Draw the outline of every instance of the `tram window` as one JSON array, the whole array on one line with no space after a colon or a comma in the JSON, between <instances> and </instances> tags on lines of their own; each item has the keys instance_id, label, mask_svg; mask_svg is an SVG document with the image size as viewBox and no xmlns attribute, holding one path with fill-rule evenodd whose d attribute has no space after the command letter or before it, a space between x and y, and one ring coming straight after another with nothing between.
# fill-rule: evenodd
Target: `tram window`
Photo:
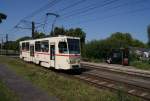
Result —
<instances>
[{"instance_id":1,"label":"tram window","mask_svg":"<svg viewBox=\"0 0 150 101\"><path fill-rule=\"evenodd\" d=\"M42 52L48 52L49 50L49 42L47 41L42 41L41 44L41 48Z\"/></svg>"},{"instance_id":2,"label":"tram window","mask_svg":"<svg viewBox=\"0 0 150 101\"><path fill-rule=\"evenodd\" d=\"M69 53L72 54L79 54L80 52L80 44L79 39L67 39L68 43Z\"/></svg>"},{"instance_id":3,"label":"tram window","mask_svg":"<svg viewBox=\"0 0 150 101\"><path fill-rule=\"evenodd\" d=\"M41 50L41 45L40 41L36 41L35 44L35 51L40 52Z\"/></svg>"},{"instance_id":4,"label":"tram window","mask_svg":"<svg viewBox=\"0 0 150 101\"><path fill-rule=\"evenodd\" d=\"M22 50L25 50L25 43L22 43Z\"/></svg>"},{"instance_id":5,"label":"tram window","mask_svg":"<svg viewBox=\"0 0 150 101\"><path fill-rule=\"evenodd\" d=\"M67 43L65 42L59 42L59 46L58 44L59 49L59 53L68 53L67 48Z\"/></svg>"},{"instance_id":6,"label":"tram window","mask_svg":"<svg viewBox=\"0 0 150 101\"><path fill-rule=\"evenodd\" d=\"M29 52L29 42L27 42L25 46L27 47L25 47L27 52L28 50Z\"/></svg>"}]
</instances>

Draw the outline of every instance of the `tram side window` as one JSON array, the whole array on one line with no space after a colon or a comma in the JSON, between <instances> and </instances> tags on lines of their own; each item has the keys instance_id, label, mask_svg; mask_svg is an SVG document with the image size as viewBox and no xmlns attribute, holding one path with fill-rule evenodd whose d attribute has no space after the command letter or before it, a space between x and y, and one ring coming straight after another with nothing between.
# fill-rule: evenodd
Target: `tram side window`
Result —
<instances>
[{"instance_id":1,"label":"tram side window","mask_svg":"<svg viewBox=\"0 0 150 101\"><path fill-rule=\"evenodd\" d=\"M25 50L25 43L22 43L22 50Z\"/></svg>"},{"instance_id":2,"label":"tram side window","mask_svg":"<svg viewBox=\"0 0 150 101\"><path fill-rule=\"evenodd\" d=\"M49 42L47 41L42 41L41 44L41 48L42 52L48 52L49 50Z\"/></svg>"},{"instance_id":3,"label":"tram side window","mask_svg":"<svg viewBox=\"0 0 150 101\"><path fill-rule=\"evenodd\" d=\"M41 50L41 45L40 41L36 41L38 42L35 42L35 51L40 52Z\"/></svg>"},{"instance_id":4,"label":"tram side window","mask_svg":"<svg viewBox=\"0 0 150 101\"><path fill-rule=\"evenodd\" d=\"M26 46L26 51L29 51L29 42L27 42L25 46Z\"/></svg>"},{"instance_id":5,"label":"tram side window","mask_svg":"<svg viewBox=\"0 0 150 101\"><path fill-rule=\"evenodd\" d=\"M59 53L68 53L67 48L67 43L65 42L59 42L58 46L59 48Z\"/></svg>"},{"instance_id":6,"label":"tram side window","mask_svg":"<svg viewBox=\"0 0 150 101\"><path fill-rule=\"evenodd\" d=\"M29 51L29 42L25 42L27 43L22 43L22 50Z\"/></svg>"}]
</instances>

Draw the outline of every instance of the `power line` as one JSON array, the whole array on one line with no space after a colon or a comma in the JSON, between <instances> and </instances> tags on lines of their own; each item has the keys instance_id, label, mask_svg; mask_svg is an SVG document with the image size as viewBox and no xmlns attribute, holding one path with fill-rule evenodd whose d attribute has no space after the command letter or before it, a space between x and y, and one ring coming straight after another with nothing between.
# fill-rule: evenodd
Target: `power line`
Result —
<instances>
[{"instance_id":1,"label":"power line","mask_svg":"<svg viewBox=\"0 0 150 101\"><path fill-rule=\"evenodd\" d=\"M24 19L30 18L39 13L43 11L44 10L45 10L53 6L62 0L52 0L52 1L38 9L30 14L23 18Z\"/></svg>"},{"instance_id":2,"label":"power line","mask_svg":"<svg viewBox=\"0 0 150 101\"><path fill-rule=\"evenodd\" d=\"M108 9L103 10L103 12L107 12L111 10L114 10L114 9L120 8L125 6L133 5L133 4L136 5L140 3L146 3L145 1L148 1L148 0L146 0L144 1L144 0L137 0L136 2L132 2L131 4L130 2L126 2L126 3L120 4L113 7L111 7ZM89 20L83 20L83 21L80 21L80 24L81 22L85 22ZM96 13L96 12L92 12L92 13L90 13L90 14L88 13L88 15L87 15L88 16L88 15L92 15L92 13ZM84 13L82 15L86 16L86 14ZM76 15L77 17L78 15ZM80 16L81 16L81 15ZM81 18L81 17L80 17ZM68 20L68 19L67 19Z\"/></svg>"},{"instance_id":3,"label":"power line","mask_svg":"<svg viewBox=\"0 0 150 101\"><path fill-rule=\"evenodd\" d=\"M30 14L26 16L15 25L14 27L19 25L21 23L25 21L25 19L30 18L31 18L37 14L43 11L44 10L45 10L53 6L62 0L52 0L52 1L38 9Z\"/></svg>"},{"instance_id":4,"label":"power line","mask_svg":"<svg viewBox=\"0 0 150 101\"><path fill-rule=\"evenodd\" d=\"M86 1L88 0L79 0L79 1L71 3L71 4L67 6L56 11L53 12L64 12L66 10L74 7L85 2ZM43 26L43 30L45 33L45 27L47 23L48 25L47 20L47 15L44 19L44 24L39 25L42 26Z\"/></svg>"},{"instance_id":5,"label":"power line","mask_svg":"<svg viewBox=\"0 0 150 101\"><path fill-rule=\"evenodd\" d=\"M122 12L114 14L107 16L103 16L102 18L98 18L102 20L100 21L107 20L109 18L115 17L116 16L120 16L129 14L133 14L139 12L145 11L150 9L150 7L145 7L147 8L143 8L132 10L133 11ZM95 21L97 21L97 18L94 19L81 21L79 23L75 23L78 24L83 23L81 24Z\"/></svg>"},{"instance_id":6,"label":"power line","mask_svg":"<svg viewBox=\"0 0 150 101\"><path fill-rule=\"evenodd\" d=\"M26 24L30 22L28 22L24 19L31 18L37 14L53 6L62 0L52 0L52 1L38 9L30 14L26 16L22 19L14 26L8 31L6 32L9 33L15 29L16 29L17 26L17 29L31 29L28 27L23 27L19 26L21 22L22 23L26 23Z\"/></svg>"},{"instance_id":7,"label":"power line","mask_svg":"<svg viewBox=\"0 0 150 101\"><path fill-rule=\"evenodd\" d=\"M124 3L117 5L116 5L113 7L107 8L109 9L104 9L103 12L107 12L115 9L120 8L131 5L134 5L132 4L136 5L143 2L144 3L146 1L142 0L137 0L139 1L134 2L136 1L131 2L133 3L129 2ZM86 12L79 15L75 15L78 16L82 16L80 15L84 16L88 15L86 16L91 15L92 15L92 14L97 12L88 13L90 12Z\"/></svg>"},{"instance_id":8,"label":"power line","mask_svg":"<svg viewBox=\"0 0 150 101\"><path fill-rule=\"evenodd\" d=\"M61 9L60 9L57 11L55 12L61 12L59 11L64 12L66 10L74 7L85 2L86 1L88 0L81 0L76 2L75 2Z\"/></svg>"},{"instance_id":9,"label":"power line","mask_svg":"<svg viewBox=\"0 0 150 101\"><path fill-rule=\"evenodd\" d=\"M85 9L81 8L76 11L79 11L74 13L73 11L71 14L70 14L62 17L64 18L68 18L75 15L78 15L88 12L97 8L101 8L109 5L118 1L120 0L107 0L105 1L101 4L101 5L97 3L93 6L89 5L89 6L83 8L87 8Z\"/></svg>"}]
</instances>

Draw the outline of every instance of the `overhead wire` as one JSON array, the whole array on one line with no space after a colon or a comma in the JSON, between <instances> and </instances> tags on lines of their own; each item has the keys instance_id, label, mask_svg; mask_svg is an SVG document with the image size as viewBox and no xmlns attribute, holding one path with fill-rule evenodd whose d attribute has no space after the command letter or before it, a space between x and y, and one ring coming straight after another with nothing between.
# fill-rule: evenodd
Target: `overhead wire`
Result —
<instances>
[{"instance_id":1,"label":"overhead wire","mask_svg":"<svg viewBox=\"0 0 150 101\"><path fill-rule=\"evenodd\" d=\"M107 13L108 11L115 10L115 9L121 8L121 7L126 7L126 6L132 5L134 3L134 5L136 5L143 2L145 2L144 0L137 0L136 2L135 1L132 1L132 3L131 2L126 2L118 5L115 5L116 6L110 7L102 10L102 11ZM76 16L86 16L87 15L88 16L88 15L93 15L94 13L97 13L93 11L91 14L90 12L86 12L79 15L78 14ZM74 16L75 16L75 15ZM68 18L67 19L68 19Z\"/></svg>"},{"instance_id":2,"label":"overhead wire","mask_svg":"<svg viewBox=\"0 0 150 101\"><path fill-rule=\"evenodd\" d=\"M68 9L72 8L78 5L80 5L88 0L79 0L79 1L71 3L71 4L63 8L56 11L54 12L61 12L61 13Z\"/></svg>"},{"instance_id":3,"label":"overhead wire","mask_svg":"<svg viewBox=\"0 0 150 101\"><path fill-rule=\"evenodd\" d=\"M106 16L102 16L104 17L98 19L102 19L99 21L107 20L108 18L112 18L112 17L125 15L132 14L140 12L145 11L150 9L150 7L144 7L146 8L142 8L129 11L117 13L110 15ZM93 18L95 19L81 21L78 23L75 24L82 24L80 23L84 24L82 23L86 24L84 23L95 22L96 21L97 23L97 18Z\"/></svg>"},{"instance_id":4,"label":"overhead wire","mask_svg":"<svg viewBox=\"0 0 150 101\"><path fill-rule=\"evenodd\" d=\"M63 18L68 18L73 16L82 14L88 12L97 8L101 8L109 5L118 1L120 0L107 0L105 1L101 4L97 3L93 6L93 5L86 6L85 9L81 8L76 10L78 11L74 13L73 11L71 14L65 15L64 14Z\"/></svg>"},{"instance_id":5,"label":"overhead wire","mask_svg":"<svg viewBox=\"0 0 150 101\"><path fill-rule=\"evenodd\" d=\"M30 14L26 16L18 22L15 26L17 26L21 23L24 22L25 19L31 18L37 14L43 11L44 10L45 10L53 6L62 0L52 0L52 1L38 9Z\"/></svg>"},{"instance_id":6,"label":"overhead wire","mask_svg":"<svg viewBox=\"0 0 150 101\"><path fill-rule=\"evenodd\" d=\"M56 12L60 12L60 13L64 12L66 13L64 13L61 15L61 19L64 20L73 17L84 15L88 13L90 15L96 12L89 13L91 12L89 11L93 11L98 8L104 8L104 7L107 9L102 11L108 11L116 9L122 7L129 5L131 4L129 2L113 6L113 7L106 8L107 7L110 5L117 3L120 0L104 0L103 2L97 3L97 2L93 4L87 5L87 6L75 9L74 9L68 13L69 12L65 12L67 10L69 10L74 7L81 4L86 2L88 0L80 0L75 2L74 2L69 5L68 5L65 7L57 10ZM37 14L40 13L45 10L53 6L59 2L61 1L59 0L52 0L52 1L40 8L28 15L21 20L17 24L17 25L12 28L24 29L27 30L31 29L30 27L20 26L21 23L27 25L25 26L29 26L30 23L31 25L31 21L25 20L33 17ZM44 33L45 31L45 27L47 23L48 25L47 21L47 17L45 17L43 21L39 22L35 22L35 24L37 24L36 28L43 28ZM111 14L113 15L104 16L101 20L109 18L116 16L118 15L116 14ZM128 11L128 13L129 13L133 12L131 13L142 11L144 10L144 8L142 10L138 9L132 11ZM86 23L90 21L88 20L83 20L85 21L80 21L80 23ZM139 3L144 2L144 0L138 0ZM122 14L123 16L123 13L119 13ZM97 19L93 20L96 21L96 20ZM146 10L146 7L145 9Z\"/></svg>"},{"instance_id":7,"label":"overhead wire","mask_svg":"<svg viewBox=\"0 0 150 101\"><path fill-rule=\"evenodd\" d=\"M148 0L137 0L136 2L132 2L132 4L130 2L126 2L126 3L120 4L109 8L109 9L103 10L104 12L107 12L111 10L114 10L114 9L120 8L125 6L129 6L130 4L132 5L133 3L134 5L140 4L140 3L146 3L145 1L148 1ZM89 20L83 20L83 21L80 21L80 24L81 22L85 22ZM89 15L92 15L92 13L89 14L89 12L87 16ZM82 15L86 16L86 14L84 13ZM93 13L96 13L96 12L93 12ZM115 15L113 15L114 17ZM68 20L68 18L66 20ZM63 21L65 21L65 19ZM78 13L77 16L78 16ZM75 16L75 15L74 15ZM81 16L81 15L80 16ZM81 17L80 18L81 18ZM104 17L105 18L105 17Z\"/></svg>"}]
</instances>

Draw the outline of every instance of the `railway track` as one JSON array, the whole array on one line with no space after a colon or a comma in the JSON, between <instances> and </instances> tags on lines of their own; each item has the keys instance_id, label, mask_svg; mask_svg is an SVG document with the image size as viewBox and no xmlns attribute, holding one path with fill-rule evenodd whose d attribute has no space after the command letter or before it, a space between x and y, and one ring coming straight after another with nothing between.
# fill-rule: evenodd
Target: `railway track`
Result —
<instances>
[{"instance_id":1,"label":"railway track","mask_svg":"<svg viewBox=\"0 0 150 101\"><path fill-rule=\"evenodd\" d=\"M149 78L150 81L150 72L144 72L136 71L132 69L127 69L124 67L120 68L122 69L118 68L116 68L110 67L112 68L105 66L100 66L89 64L87 64L83 62L82 61L81 65L89 69L103 70L105 71L105 70L118 73L132 75L133 76L140 77Z\"/></svg>"},{"instance_id":2,"label":"railway track","mask_svg":"<svg viewBox=\"0 0 150 101\"><path fill-rule=\"evenodd\" d=\"M126 93L127 94L128 94L139 97L145 100L150 101L150 95L149 90L148 92L145 88L139 87L139 88L136 86L128 84L120 83L116 82L112 80L100 77L96 77L95 75L88 74L84 75L86 74L82 75L83 76L79 75L74 76L79 79L87 82L99 88L106 88L112 91L121 91Z\"/></svg>"},{"instance_id":3,"label":"railway track","mask_svg":"<svg viewBox=\"0 0 150 101\"><path fill-rule=\"evenodd\" d=\"M146 74L146 75L141 73L129 72L129 73L125 71L119 71L111 69L107 69L102 67L102 68L94 66L84 65L82 64L83 67L88 69L90 69L84 72L80 75L75 75L74 77L78 79L82 80L91 84L99 88L106 88L114 91L118 91L120 90L128 94L136 96L148 101L150 101L150 76Z\"/></svg>"}]
</instances>

